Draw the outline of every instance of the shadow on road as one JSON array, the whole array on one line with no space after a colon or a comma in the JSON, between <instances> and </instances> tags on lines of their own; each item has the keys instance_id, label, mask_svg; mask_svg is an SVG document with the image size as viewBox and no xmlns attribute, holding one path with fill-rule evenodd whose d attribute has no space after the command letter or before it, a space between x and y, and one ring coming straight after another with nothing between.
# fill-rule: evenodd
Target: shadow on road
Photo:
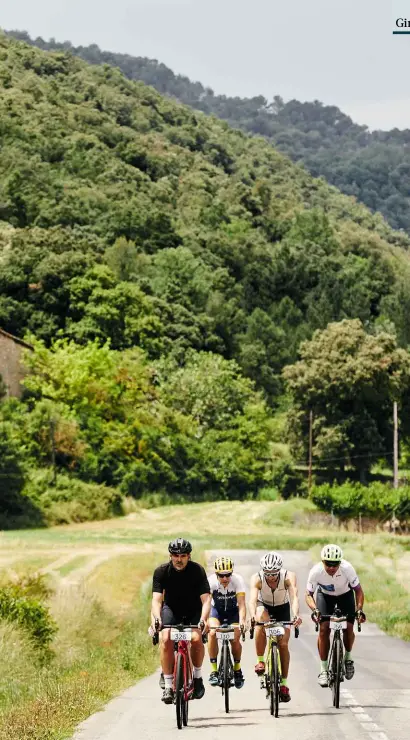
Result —
<instances>
[{"instance_id":1,"label":"shadow on road","mask_svg":"<svg viewBox=\"0 0 410 740\"><path fill-rule=\"evenodd\" d=\"M232 722L210 723L199 725L195 723L199 720L195 719L189 723L192 728L199 729L206 729L218 727L225 727L230 726L237 727L252 726L256 726L257 723L249 722Z\"/></svg>"}]
</instances>

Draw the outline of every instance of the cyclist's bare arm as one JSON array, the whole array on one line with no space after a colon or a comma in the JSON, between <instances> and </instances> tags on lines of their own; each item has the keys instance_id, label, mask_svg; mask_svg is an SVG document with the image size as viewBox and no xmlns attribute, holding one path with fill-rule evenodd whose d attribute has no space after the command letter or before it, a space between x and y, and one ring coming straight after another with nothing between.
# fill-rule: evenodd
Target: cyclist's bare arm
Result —
<instances>
[{"instance_id":1,"label":"cyclist's bare arm","mask_svg":"<svg viewBox=\"0 0 410 740\"><path fill-rule=\"evenodd\" d=\"M245 625L246 623L246 608L245 593L237 593L236 595L239 613L239 618L240 624Z\"/></svg>"},{"instance_id":2,"label":"cyclist's bare arm","mask_svg":"<svg viewBox=\"0 0 410 740\"><path fill-rule=\"evenodd\" d=\"M209 593L205 593L200 596L202 604L201 621L205 622L206 624L209 618L211 607L211 594Z\"/></svg>"},{"instance_id":3,"label":"cyclist's bare arm","mask_svg":"<svg viewBox=\"0 0 410 740\"><path fill-rule=\"evenodd\" d=\"M316 610L316 605L315 601L313 597L313 593L309 591L306 591L305 596L305 601L307 605L312 611Z\"/></svg>"},{"instance_id":4,"label":"cyclist's bare arm","mask_svg":"<svg viewBox=\"0 0 410 740\"><path fill-rule=\"evenodd\" d=\"M154 592L152 596L151 615L151 620L153 629L155 626L155 621L158 620L161 627L161 611L163 600L163 594L158 592Z\"/></svg>"},{"instance_id":5,"label":"cyclist's bare arm","mask_svg":"<svg viewBox=\"0 0 410 740\"><path fill-rule=\"evenodd\" d=\"M254 574L252 577L250 586L249 609L249 615L251 619L255 619L256 615L257 601L259 592L262 586L260 579L258 574Z\"/></svg>"},{"instance_id":6,"label":"cyclist's bare arm","mask_svg":"<svg viewBox=\"0 0 410 740\"><path fill-rule=\"evenodd\" d=\"M360 611L363 609L364 601L365 599L363 590L360 584L359 585L353 588L353 589L355 593L356 605L356 609Z\"/></svg>"},{"instance_id":7,"label":"cyclist's bare arm","mask_svg":"<svg viewBox=\"0 0 410 740\"><path fill-rule=\"evenodd\" d=\"M287 577L285 580L285 587L288 589L292 612L296 625L299 626L302 621L299 615L299 602L297 582L296 575L294 572L288 572Z\"/></svg>"}]
</instances>

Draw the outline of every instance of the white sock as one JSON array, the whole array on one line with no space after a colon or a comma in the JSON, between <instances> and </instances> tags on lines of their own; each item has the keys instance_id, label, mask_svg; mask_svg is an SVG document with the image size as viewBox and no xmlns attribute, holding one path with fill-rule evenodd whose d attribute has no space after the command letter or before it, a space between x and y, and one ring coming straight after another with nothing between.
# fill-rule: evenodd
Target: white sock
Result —
<instances>
[{"instance_id":1,"label":"white sock","mask_svg":"<svg viewBox=\"0 0 410 740\"><path fill-rule=\"evenodd\" d=\"M165 688L172 688L173 684L173 674L164 674Z\"/></svg>"},{"instance_id":2,"label":"white sock","mask_svg":"<svg viewBox=\"0 0 410 740\"><path fill-rule=\"evenodd\" d=\"M193 672L194 678L201 678L202 676L202 669L203 668L199 667L200 668L194 667Z\"/></svg>"}]
</instances>

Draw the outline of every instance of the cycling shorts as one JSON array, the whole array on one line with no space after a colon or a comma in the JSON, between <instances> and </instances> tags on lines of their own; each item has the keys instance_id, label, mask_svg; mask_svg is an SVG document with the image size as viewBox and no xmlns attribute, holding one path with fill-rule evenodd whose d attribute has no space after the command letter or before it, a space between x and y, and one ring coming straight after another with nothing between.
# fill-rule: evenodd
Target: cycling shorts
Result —
<instances>
[{"instance_id":1,"label":"cycling shorts","mask_svg":"<svg viewBox=\"0 0 410 740\"><path fill-rule=\"evenodd\" d=\"M238 608L231 609L226 611L219 611L212 605L211 610L210 617L217 619L222 624L225 620L229 624L239 624L239 612Z\"/></svg>"},{"instance_id":2,"label":"cycling shorts","mask_svg":"<svg viewBox=\"0 0 410 740\"><path fill-rule=\"evenodd\" d=\"M201 618L201 612L192 613L187 615L180 614L172 611L168 605L163 605L161 612L161 618L162 624L166 624L177 625L181 624L188 625L188 624L197 625Z\"/></svg>"},{"instance_id":3,"label":"cycling shorts","mask_svg":"<svg viewBox=\"0 0 410 740\"><path fill-rule=\"evenodd\" d=\"M275 606L267 604L262 602L258 602L258 606L263 605L269 615L270 619L278 621L291 621L290 608L290 602Z\"/></svg>"},{"instance_id":4,"label":"cycling shorts","mask_svg":"<svg viewBox=\"0 0 410 740\"><path fill-rule=\"evenodd\" d=\"M354 624L355 620L355 612L356 610L355 599L352 589L341 595L336 596L328 594L318 590L315 601L317 609L323 614L333 614L335 607L338 607L341 611L343 615L347 615L347 622ZM323 621L329 621L329 618L324 618Z\"/></svg>"}]
</instances>

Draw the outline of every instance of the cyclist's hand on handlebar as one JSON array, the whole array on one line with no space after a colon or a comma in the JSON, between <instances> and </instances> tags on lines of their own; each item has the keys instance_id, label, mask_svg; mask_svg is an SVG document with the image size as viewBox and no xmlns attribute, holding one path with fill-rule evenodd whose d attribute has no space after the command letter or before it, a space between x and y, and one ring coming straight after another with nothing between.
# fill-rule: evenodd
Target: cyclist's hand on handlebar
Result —
<instances>
[{"instance_id":1,"label":"cyclist's hand on handlebar","mask_svg":"<svg viewBox=\"0 0 410 740\"><path fill-rule=\"evenodd\" d=\"M204 620L201 619L198 624L198 628L200 629L202 634L204 634L208 631L208 627Z\"/></svg>"},{"instance_id":2,"label":"cyclist's hand on handlebar","mask_svg":"<svg viewBox=\"0 0 410 740\"><path fill-rule=\"evenodd\" d=\"M359 608L356 612L355 616L359 623L364 623L366 620L366 616L364 612L360 609Z\"/></svg>"},{"instance_id":3,"label":"cyclist's hand on handlebar","mask_svg":"<svg viewBox=\"0 0 410 740\"><path fill-rule=\"evenodd\" d=\"M294 625L295 627L299 627L300 626L302 622L302 618L298 615L297 614L294 618Z\"/></svg>"},{"instance_id":4,"label":"cyclist's hand on handlebar","mask_svg":"<svg viewBox=\"0 0 410 740\"><path fill-rule=\"evenodd\" d=\"M320 611L317 608L312 611L311 618L316 624L318 624L320 623L321 615Z\"/></svg>"},{"instance_id":5,"label":"cyclist's hand on handlebar","mask_svg":"<svg viewBox=\"0 0 410 740\"><path fill-rule=\"evenodd\" d=\"M151 619L151 627L154 632L158 632L161 628L162 626L162 622L160 618L157 618L152 616Z\"/></svg>"}]
</instances>

